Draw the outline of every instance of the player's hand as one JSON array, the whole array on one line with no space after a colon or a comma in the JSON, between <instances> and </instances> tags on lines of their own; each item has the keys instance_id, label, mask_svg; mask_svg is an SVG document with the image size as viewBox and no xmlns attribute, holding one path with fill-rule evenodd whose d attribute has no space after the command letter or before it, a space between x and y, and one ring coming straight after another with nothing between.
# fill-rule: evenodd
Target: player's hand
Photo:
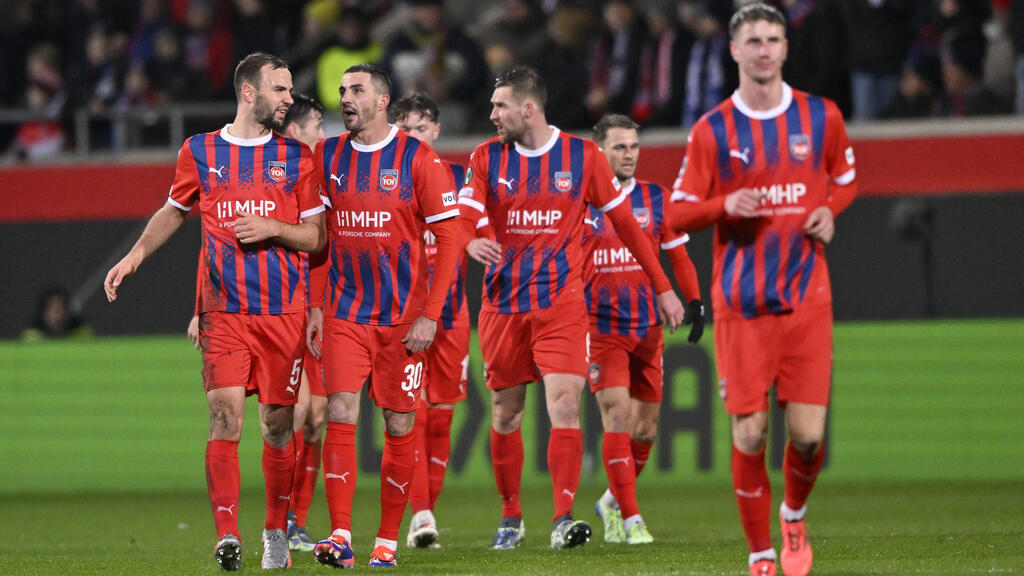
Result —
<instances>
[{"instance_id":1,"label":"player's hand","mask_svg":"<svg viewBox=\"0 0 1024 576\"><path fill-rule=\"evenodd\" d=\"M246 244L250 244L260 242L278 236L280 222L274 219L266 218L248 213L244 211L239 210L234 213L238 217L234 223L234 229L236 236L241 243Z\"/></svg>"},{"instance_id":2,"label":"player's hand","mask_svg":"<svg viewBox=\"0 0 1024 576\"><path fill-rule=\"evenodd\" d=\"M486 238L476 238L467 243L466 250L470 257L486 266L500 262L502 254L500 244L493 240Z\"/></svg>"},{"instance_id":3,"label":"player's hand","mask_svg":"<svg viewBox=\"0 0 1024 576\"><path fill-rule=\"evenodd\" d=\"M199 329L199 318L197 314L190 319L186 332L189 339L196 349L200 350Z\"/></svg>"},{"instance_id":4,"label":"player's hand","mask_svg":"<svg viewBox=\"0 0 1024 576\"><path fill-rule=\"evenodd\" d=\"M726 213L731 216L743 218L750 218L756 216L756 211L761 202L761 194L751 188L740 188L726 196L724 204Z\"/></svg>"},{"instance_id":5,"label":"player's hand","mask_svg":"<svg viewBox=\"0 0 1024 576\"><path fill-rule=\"evenodd\" d=\"M826 206L820 206L810 213L804 226L804 231L808 236L825 244L829 244L835 234L834 218L831 209Z\"/></svg>"},{"instance_id":6,"label":"player's hand","mask_svg":"<svg viewBox=\"0 0 1024 576\"><path fill-rule=\"evenodd\" d=\"M119 287L123 280L134 273L137 269L138 265L132 261L126 256L113 267L109 270L104 282L104 290L109 302L113 302L117 299Z\"/></svg>"},{"instance_id":7,"label":"player's hand","mask_svg":"<svg viewBox=\"0 0 1024 576\"><path fill-rule=\"evenodd\" d=\"M688 303L686 311L686 317L684 323L691 326L690 332L687 339L689 343L697 344L703 335L705 322L704 307L702 301L698 299L694 299Z\"/></svg>"},{"instance_id":8,"label":"player's hand","mask_svg":"<svg viewBox=\"0 0 1024 576\"><path fill-rule=\"evenodd\" d=\"M672 333L682 324L685 318L685 311L681 302L673 290L669 290L657 295L657 302L660 312L661 317L669 326Z\"/></svg>"},{"instance_id":9,"label":"player's hand","mask_svg":"<svg viewBox=\"0 0 1024 576\"><path fill-rule=\"evenodd\" d=\"M308 348L316 359L322 359L322 340L323 312L321 308L310 308L308 312L306 330L306 343Z\"/></svg>"},{"instance_id":10,"label":"player's hand","mask_svg":"<svg viewBox=\"0 0 1024 576\"><path fill-rule=\"evenodd\" d=\"M431 344L436 333L437 325L437 321L421 316L415 320L406 335L402 338L402 342L409 353L416 353L426 350Z\"/></svg>"}]
</instances>

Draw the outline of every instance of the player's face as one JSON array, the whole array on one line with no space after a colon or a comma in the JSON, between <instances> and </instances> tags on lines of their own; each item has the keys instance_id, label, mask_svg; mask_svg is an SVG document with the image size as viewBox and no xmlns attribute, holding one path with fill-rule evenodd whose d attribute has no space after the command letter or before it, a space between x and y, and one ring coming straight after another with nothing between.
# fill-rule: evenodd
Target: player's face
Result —
<instances>
[{"instance_id":1,"label":"player's face","mask_svg":"<svg viewBox=\"0 0 1024 576\"><path fill-rule=\"evenodd\" d=\"M291 94L292 82L290 71L286 68L273 69L269 64L261 69L261 78L256 90L253 113L256 120L261 124L271 130L281 131L283 121L288 109L293 101Z\"/></svg>"},{"instance_id":2,"label":"player's face","mask_svg":"<svg viewBox=\"0 0 1024 576\"><path fill-rule=\"evenodd\" d=\"M365 72L344 73L339 89L340 101L344 124L348 130L354 133L360 132L386 110L386 97L378 93L372 82L371 74Z\"/></svg>"},{"instance_id":3,"label":"player's face","mask_svg":"<svg viewBox=\"0 0 1024 576\"><path fill-rule=\"evenodd\" d=\"M601 143L601 147L616 177L621 181L628 180L635 175L640 149L637 129L614 127L608 130L604 139Z\"/></svg>"},{"instance_id":4,"label":"player's face","mask_svg":"<svg viewBox=\"0 0 1024 576\"><path fill-rule=\"evenodd\" d=\"M440 125L429 118L424 116L421 112L413 110L408 113L403 119L396 121L396 125L400 128L416 138L432 147L439 135L440 131Z\"/></svg>"},{"instance_id":5,"label":"player's face","mask_svg":"<svg viewBox=\"0 0 1024 576\"><path fill-rule=\"evenodd\" d=\"M308 145L311 149L315 148L316 143L326 138L326 135L323 128L323 118L322 113L316 110L311 110L304 120L290 123L287 129L287 136Z\"/></svg>"},{"instance_id":6,"label":"player's face","mask_svg":"<svg viewBox=\"0 0 1024 576\"><path fill-rule=\"evenodd\" d=\"M788 45L785 36L785 30L782 25L762 20L743 23L738 30L735 38L730 45L731 55L738 65L740 76L759 84L765 84L781 80L781 70L787 56Z\"/></svg>"},{"instance_id":7,"label":"player's face","mask_svg":"<svg viewBox=\"0 0 1024 576\"><path fill-rule=\"evenodd\" d=\"M519 142L526 129L526 124L523 103L516 98L511 87L504 86L495 89L491 99L492 107L490 119L496 126L499 139L502 143Z\"/></svg>"}]
</instances>

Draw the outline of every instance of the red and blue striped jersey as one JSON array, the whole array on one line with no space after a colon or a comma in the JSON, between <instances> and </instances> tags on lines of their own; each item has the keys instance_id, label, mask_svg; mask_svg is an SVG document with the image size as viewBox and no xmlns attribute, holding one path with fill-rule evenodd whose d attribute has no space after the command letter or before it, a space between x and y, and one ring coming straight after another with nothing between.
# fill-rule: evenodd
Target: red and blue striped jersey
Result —
<instances>
[{"instance_id":1,"label":"red and blue striped jersey","mask_svg":"<svg viewBox=\"0 0 1024 576\"><path fill-rule=\"evenodd\" d=\"M485 273L482 309L500 313L518 313L547 308L562 294L582 298L583 223L588 203L603 212L612 209L626 199L607 161L594 142L555 129L549 141L536 150L525 149L516 144L505 144L494 138L478 146L472 154L466 186L460 191L459 204L468 208L463 214L476 220L486 217L503 252L501 261L488 267Z\"/></svg>"},{"instance_id":2,"label":"red and blue striped jersey","mask_svg":"<svg viewBox=\"0 0 1024 576\"><path fill-rule=\"evenodd\" d=\"M349 132L317 143L315 158L324 175L323 188L327 192L329 259L323 314L362 324L393 326L410 323L422 314L430 282L423 240L427 224L458 216L457 193L450 174L431 147L393 126L388 136L377 144L366 146L352 140Z\"/></svg>"},{"instance_id":3,"label":"red and blue striped jersey","mask_svg":"<svg viewBox=\"0 0 1024 576\"><path fill-rule=\"evenodd\" d=\"M466 303L465 281L468 264L468 254L463 250L458 262L455 280L449 289L439 321L444 328L449 329L456 327L470 327L468 309ZM436 237L428 230L424 230L424 242L427 265L431 284L433 284L434 260L437 252ZM442 159L442 163L450 173L452 189L457 191L464 183L466 170L464 166Z\"/></svg>"},{"instance_id":4,"label":"red and blue striped jersey","mask_svg":"<svg viewBox=\"0 0 1024 576\"><path fill-rule=\"evenodd\" d=\"M198 201L203 229L197 302L197 312L220 311L245 314L276 314L304 312L306 308L308 279L307 255L270 241L245 246L237 240L233 228L237 210L294 224L325 210L318 192L315 168L309 148L301 143L273 133L257 139L242 139L229 135L229 125L216 132L195 135L187 139L178 153L175 179L169 194L169 203L187 212Z\"/></svg>"},{"instance_id":5,"label":"red and blue striped jersey","mask_svg":"<svg viewBox=\"0 0 1024 576\"><path fill-rule=\"evenodd\" d=\"M855 179L854 156L840 111L834 102L783 85L783 103L769 111L753 111L735 94L702 117L691 131L683 164L673 190L672 201L702 201L743 188L753 188L763 194L757 218L723 218L716 223L713 244L712 299L715 318L748 317L789 312L799 305L831 303L831 289L823 245L807 237L802 229L811 211L828 202L832 187L850 185Z\"/></svg>"},{"instance_id":6,"label":"red and blue striped jersey","mask_svg":"<svg viewBox=\"0 0 1024 576\"><path fill-rule=\"evenodd\" d=\"M652 281L622 241L609 221L600 211L592 207L585 221L583 241L587 257L584 267L585 296L592 326L596 326L599 333L626 336L646 337L650 326L660 325L661 321L657 307L656 294ZM669 250L686 243L689 239L686 234L677 234L663 224L667 190L654 183L632 179L622 190L628 194L633 216L656 252L660 249Z\"/></svg>"}]
</instances>

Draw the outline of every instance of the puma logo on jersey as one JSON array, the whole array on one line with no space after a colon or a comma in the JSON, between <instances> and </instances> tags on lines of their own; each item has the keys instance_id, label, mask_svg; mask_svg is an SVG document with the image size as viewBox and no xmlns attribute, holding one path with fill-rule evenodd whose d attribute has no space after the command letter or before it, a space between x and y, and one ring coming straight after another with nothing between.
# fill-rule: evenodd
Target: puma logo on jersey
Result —
<instances>
[{"instance_id":1,"label":"puma logo on jersey","mask_svg":"<svg viewBox=\"0 0 1024 576\"><path fill-rule=\"evenodd\" d=\"M746 165L750 163L749 157L750 149L749 147L745 147L742 152L737 150L731 149L729 151L729 156L733 158L737 158L741 160L744 165Z\"/></svg>"},{"instance_id":2,"label":"puma logo on jersey","mask_svg":"<svg viewBox=\"0 0 1024 576\"><path fill-rule=\"evenodd\" d=\"M439 458L435 457L431 457L430 462L437 464L441 466L446 469L448 464L448 459L443 460Z\"/></svg>"},{"instance_id":3,"label":"puma logo on jersey","mask_svg":"<svg viewBox=\"0 0 1024 576\"><path fill-rule=\"evenodd\" d=\"M209 173L213 173L217 175L218 178L223 178L223 174L222 173L225 168L226 167L221 166L217 168L209 167Z\"/></svg>"},{"instance_id":4,"label":"puma logo on jersey","mask_svg":"<svg viewBox=\"0 0 1024 576\"><path fill-rule=\"evenodd\" d=\"M629 462L631 458L629 457L625 457L623 458L614 458L607 461L607 466L612 466L618 463L620 463L628 466Z\"/></svg>"},{"instance_id":5,"label":"puma logo on jersey","mask_svg":"<svg viewBox=\"0 0 1024 576\"><path fill-rule=\"evenodd\" d=\"M737 495L743 498L759 498L763 496L763 486L759 486L755 491L751 492L745 491L738 488L734 491Z\"/></svg>"},{"instance_id":6,"label":"puma logo on jersey","mask_svg":"<svg viewBox=\"0 0 1024 576\"><path fill-rule=\"evenodd\" d=\"M237 505L232 504L231 506L226 507L222 506L218 506L216 510L216 512L221 512L223 511L228 513L232 515L233 517L234 513L234 512L233 508Z\"/></svg>"},{"instance_id":7,"label":"puma logo on jersey","mask_svg":"<svg viewBox=\"0 0 1024 576\"><path fill-rule=\"evenodd\" d=\"M338 187L342 187L343 186L343 182L344 174L340 175L336 175L332 173L329 178L335 181L336 182Z\"/></svg>"},{"instance_id":8,"label":"puma logo on jersey","mask_svg":"<svg viewBox=\"0 0 1024 576\"><path fill-rule=\"evenodd\" d=\"M498 184L502 184L507 187L506 188L510 190L514 188L515 178L509 180L499 177L498 180Z\"/></svg>"},{"instance_id":9,"label":"puma logo on jersey","mask_svg":"<svg viewBox=\"0 0 1024 576\"><path fill-rule=\"evenodd\" d=\"M346 471L343 475L339 475L331 473L325 473L325 479L340 479L347 484L347 476L351 473Z\"/></svg>"},{"instance_id":10,"label":"puma logo on jersey","mask_svg":"<svg viewBox=\"0 0 1024 576\"><path fill-rule=\"evenodd\" d=\"M403 484L399 484L389 476L386 478L386 482L394 486L400 490L403 495L405 494L405 486L409 485L409 481Z\"/></svg>"}]
</instances>

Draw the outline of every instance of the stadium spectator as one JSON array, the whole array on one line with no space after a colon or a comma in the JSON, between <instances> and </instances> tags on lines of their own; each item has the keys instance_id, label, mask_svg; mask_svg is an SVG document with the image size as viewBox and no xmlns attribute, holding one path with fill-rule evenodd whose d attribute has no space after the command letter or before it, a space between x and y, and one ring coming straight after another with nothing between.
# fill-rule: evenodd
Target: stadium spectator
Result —
<instances>
[{"instance_id":1,"label":"stadium spectator","mask_svg":"<svg viewBox=\"0 0 1024 576\"><path fill-rule=\"evenodd\" d=\"M792 87L826 97L836 102L847 117L851 110L849 74L847 64L845 33L846 27L841 0L782 0L782 9L787 19L788 56L783 68L783 75Z\"/></svg>"},{"instance_id":2,"label":"stadium spectator","mask_svg":"<svg viewBox=\"0 0 1024 576\"><path fill-rule=\"evenodd\" d=\"M545 39L545 20L536 0L503 0L487 10L479 17L477 26L468 31L483 49L490 70L494 76L516 64L534 62L544 55L543 46Z\"/></svg>"},{"instance_id":3,"label":"stadium spectator","mask_svg":"<svg viewBox=\"0 0 1024 576\"><path fill-rule=\"evenodd\" d=\"M230 92L230 65L232 53L232 38L229 30L224 22L225 18L219 15L220 6L217 0L189 0L181 43L183 63L186 70L202 76L212 96L219 98L226 97Z\"/></svg>"},{"instance_id":4,"label":"stadium spectator","mask_svg":"<svg viewBox=\"0 0 1024 576\"><path fill-rule=\"evenodd\" d=\"M387 110L391 94L391 81L381 68L374 65L357 65L344 72L339 89L346 133L319 143L316 150L316 162L325 169L321 188L329 207L329 266L314 268L307 340L314 353L321 355L328 398L328 422L324 446L323 467L332 534L313 548L316 561L336 568L353 566L351 518L357 471L355 436L359 415L360 391L369 377L369 395L382 410L385 438L380 474L381 519L370 561L370 567L397 566L397 541L413 475L415 452L413 428L425 364L463 247L452 178L431 148L387 122ZM438 241L432 280L427 274L423 238L425 225Z\"/></svg>"},{"instance_id":5,"label":"stadium spectator","mask_svg":"<svg viewBox=\"0 0 1024 576\"><path fill-rule=\"evenodd\" d=\"M539 59L533 63L541 77L560 79L548 87L546 117L555 125L571 129L585 127L588 122L586 109L582 104L587 93L588 80L585 65L592 20L588 11L582 7L573 5L565 5L557 7L547 20L547 35Z\"/></svg>"},{"instance_id":6,"label":"stadium spectator","mask_svg":"<svg viewBox=\"0 0 1024 576\"><path fill-rule=\"evenodd\" d=\"M496 483L502 502L502 516L491 549L517 548L524 536L523 513L519 502L523 452L521 425L525 409L526 383L542 381L551 429L546 456L553 483L554 516L551 537L552 549L569 548L585 544L591 536L590 524L573 518L573 501L579 485L583 446L579 414L580 396L585 383L587 316L582 279L582 248L583 218L589 204L606 213L632 254L654 280L660 312L673 329L683 320L683 309L660 265L655 252L643 237L605 159L594 142L570 135L548 124L544 112L546 94L545 81L532 68L517 66L498 78L492 99L491 120L497 128L497 137L478 146L471 155L470 177L459 198L468 231L485 218L494 229L495 239L477 238L466 247L472 257L487 266L478 324L487 385L491 392L492 429L490 447Z\"/></svg>"},{"instance_id":7,"label":"stadium spectator","mask_svg":"<svg viewBox=\"0 0 1024 576\"><path fill-rule=\"evenodd\" d=\"M603 26L592 47L589 62L590 70L589 90L584 101L591 118L598 119L607 112L630 113L641 76L640 60L643 48L647 41L647 31L645 22L637 13L630 0L606 0L602 9Z\"/></svg>"},{"instance_id":8,"label":"stadium spectator","mask_svg":"<svg viewBox=\"0 0 1024 576\"><path fill-rule=\"evenodd\" d=\"M340 14L341 8L335 0L312 0L304 6L301 31L298 38L293 40L287 54L287 59L296 70L294 78L295 90L305 93L317 93L317 61L323 52L334 42L335 28ZM331 100L335 99L334 92L337 86L331 86ZM332 77L337 79L338 73Z\"/></svg>"},{"instance_id":9,"label":"stadium spectator","mask_svg":"<svg viewBox=\"0 0 1024 576\"><path fill-rule=\"evenodd\" d=\"M942 104L943 84L941 65L936 48L915 41L901 73L899 89L896 95L883 111L880 117L886 119L911 118L923 118L935 116L939 113Z\"/></svg>"},{"instance_id":10,"label":"stadium spectator","mask_svg":"<svg viewBox=\"0 0 1024 576\"><path fill-rule=\"evenodd\" d=\"M394 80L397 94L403 95L419 90L425 91L437 99L449 130L456 133L465 132L474 112L478 109L489 72L486 62L478 45L445 15L443 2L439 0L410 0L412 4L411 22L388 41L380 63Z\"/></svg>"},{"instance_id":11,"label":"stadium spectator","mask_svg":"<svg viewBox=\"0 0 1024 576\"><path fill-rule=\"evenodd\" d=\"M698 118L733 90L737 84L734 66L729 57L728 45L729 41L725 25L729 17L728 3L722 3L715 0L702 0L698 2L684 2L683 21L695 33L696 39L691 49L687 69L685 96L683 106L682 127L691 128Z\"/></svg>"},{"instance_id":12,"label":"stadium spectator","mask_svg":"<svg viewBox=\"0 0 1024 576\"><path fill-rule=\"evenodd\" d=\"M739 90L701 119L690 133L685 160L673 188L674 211L669 224L677 232L698 230L715 223L712 295L717 372L726 410L731 415L733 486L750 552L748 562L752 576L776 575L776 553L770 541L771 490L764 457L769 423L768 391L774 383L778 400L785 411L788 441L783 462L785 493L779 513L783 546L780 566L787 576L804 576L811 570L812 554L805 525L806 503L824 459L824 437L832 367L832 301L824 248L835 232L834 218L852 202L857 192L853 154L840 111L834 102L794 89L784 82L781 70L787 55L784 15L768 4L754 3L737 10L730 22L730 51L740 70Z\"/></svg>"},{"instance_id":13,"label":"stadium spectator","mask_svg":"<svg viewBox=\"0 0 1024 576\"><path fill-rule=\"evenodd\" d=\"M846 37L849 61L852 107L852 120L863 121L876 119L885 105L893 99L898 90L900 72L913 36L913 22L916 15L916 0L846 0L843 4L846 10L847 33Z\"/></svg>"},{"instance_id":14,"label":"stadium spectator","mask_svg":"<svg viewBox=\"0 0 1024 576\"><path fill-rule=\"evenodd\" d=\"M662 394L664 337L660 318L651 295L656 293L649 277L635 267L612 261L611 255L627 249L598 209L591 207L584 228L584 283L589 315L589 388L597 400L603 428L602 459L609 486L595 506L604 524L605 542L640 544L654 542L639 510L636 482L648 459L657 431ZM655 251L664 250L670 258L677 283L688 302L685 322L692 325L688 340L697 344L703 332L704 318L696 270L686 251L687 234L678 234L666 228L664 220L667 191L656 184L634 178L640 153L638 124L624 115L607 115L594 126L594 139L608 160L619 186L629 198L633 216L643 230L645 240Z\"/></svg>"},{"instance_id":15,"label":"stadium spectator","mask_svg":"<svg viewBox=\"0 0 1024 576\"><path fill-rule=\"evenodd\" d=\"M73 308L69 293L63 287L55 286L43 291L40 296L32 322L21 334L21 340L28 342L39 341L45 339L74 338L89 337L93 335L92 329Z\"/></svg>"},{"instance_id":16,"label":"stadium spectator","mask_svg":"<svg viewBox=\"0 0 1024 576\"><path fill-rule=\"evenodd\" d=\"M369 16L361 7L347 7L342 10L335 26L336 37L333 44L323 50L316 63L317 89L318 97L327 110L336 111L341 107L337 95L338 80L349 67L361 63L377 63L383 55L383 46L369 37Z\"/></svg>"},{"instance_id":17,"label":"stadium spectator","mask_svg":"<svg viewBox=\"0 0 1024 576\"><path fill-rule=\"evenodd\" d=\"M36 116L19 124L6 154L8 158L31 161L41 159L60 152L65 148L67 139L60 117L65 102L64 83L59 71L59 55L56 47L51 44L42 44L29 52L24 66L28 80L24 96L24 104L27 111Z\"/></svg>"},{"instance_id":18,"label":"stadium spectator","mask_svg":"<svg viewBox=\"0 0 1024 576\"><path fill-rule=\"evenodd\" d=\"M980 31L970 27L950 29L946 31L940 50L945 98L940 114L953 117L1002 114L1012 112L1012 106L998 98L983 82L983 62L986 41Z\"/></svg>"},{"instance_id":19,"label":"stadium spectator","mask_svg":"<svg viewBox=\"0 0 1024 576\"><path fill-rule=\"evenodd\" d=\"M142 0L138 6L138 15L127 45L126 54L129 61L134 62L142 62L148 65L156 59L156 36L171 26L170 19L167 12L166 3L160 0Z\"/></svg>"},{"instance_id":20,"label":"stadium spectator","mask_svg":"<svg viewBox=\"0 0 1024 576\"><path fill-rule=\"evenodd\" d=\"M104 24L95 24L89 30L84 49L84 58L73 72L69 86L73 87L70 95L72 104L77 107L83 107L94 113L102 112L110 107L118 97L123 75L123 61L119 56L115 40Z\"/></svg>"},{"instance_id":21,"label":"stadium spectator","mask_svg":"<svg viewBox=\"0 0 1024 576\"><path fill-rule=\"evenodd\" d=\"M695 39L691 31L682 25L671 6L661 4L649 8L645 14L649 35L641 53L639 79L630 116L641 124L648 123L658 125L679 126L686 80L686 70L690 51Z\"/></svg>"},{"instance_id":22,"label":"stadium spectator","mask_svg":"<svg viewBox=\"0 0 1024 576\"><path fill-rule=\"evenodd\" d=\"M264 548L262 568L283 568L292 564L286 535L288 503L294 477L293 412L302 365L307 288L303 282L291 283L304 258L301 252L317 252L324 244L325 222L310 152L305 146L275 134L292 102L290 73L284 60L258 52L243 59L236 68L234 85L238 101L234 122L217 131L190 137L180 149L176 174L167 203L155 213L129 253L108 272L103 286L109 301L116 300L121 284L181 226L191 208L198 203L203 231L198 292L199 338L203 356L203 377L210 419L206 456L207 485L218 539L213 556L223 570L240 570L242 557L238 517L240 479L238 449L247 394L258 394L260 421L264 445L262 461L267 507L262 538ZM262 283L256 275L234 273L255 265L269 270Z\"/></svg>"},{"instance_id":23,"label":"stadium spectator","mask_svg":"<svg viewBox=\"0 0 1024 576\"><path fill-rule=\"evenodd\" d=\"M173 28L165 28L157 33L154 38L155 52L155 60L150 68L151 72L150 77L154 88L160 95L160 100L177 102L186 101L205 101L213 97L213 91L202 71L185 66L181 49L181 38Z\"/></svg>"},{"instance_id":24,"label":"stadium spectator","mask_svg":"<svg viewBox=\"0 0 1024 576\"><path fill-rule=\"evenodd\" d=\"M439 548L439 533L433 512L445 478L451 448L450 431L455 405L466 398L466 387L468 382L470 325L465 285L468 257L464 251L460 256L454 282L446 298L432 346L428 350L416 419L413 431L416 436L416 466L410 488L410 504L413 514L409 527L407 546L419 548ZM390 109L395 125L432 148L441 132L439 107L426 93L416 92L392 103ZM441 159L454 189L459 190L465 181L466 167ZM431 232L425 230L424 235L428 275L432 278L437 251L436 239Z\"/></svg>"}]
</instances>

